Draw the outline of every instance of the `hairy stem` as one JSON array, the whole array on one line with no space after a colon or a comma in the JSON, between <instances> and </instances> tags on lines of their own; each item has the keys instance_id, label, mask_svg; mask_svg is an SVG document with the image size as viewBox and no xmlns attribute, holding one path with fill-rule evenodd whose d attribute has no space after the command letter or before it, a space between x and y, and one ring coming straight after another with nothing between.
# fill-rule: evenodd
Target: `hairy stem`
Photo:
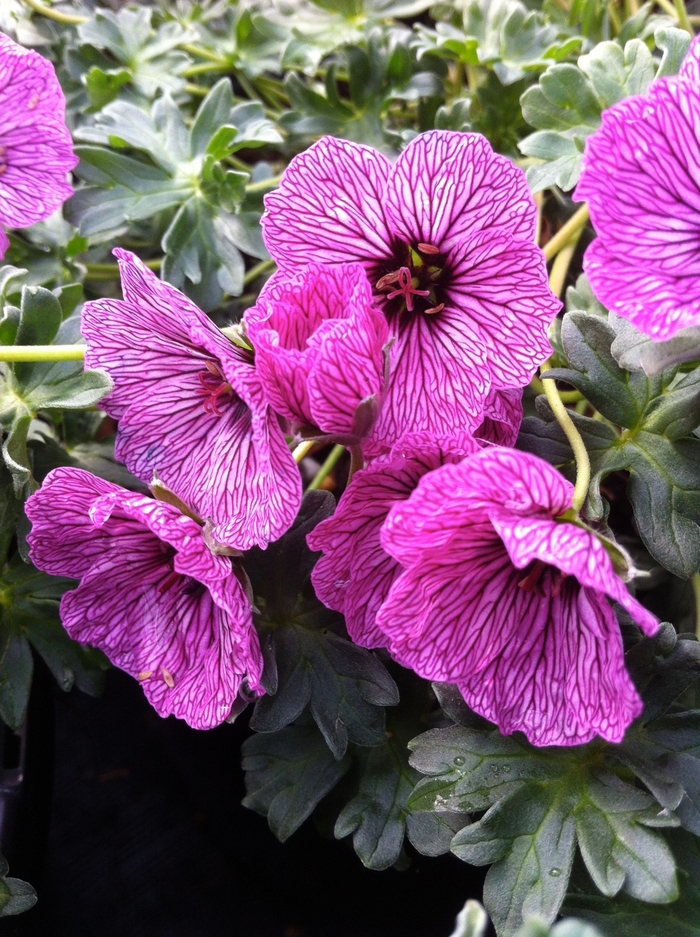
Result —
<instances>
[{"instance_id":1,"label":"hairy stem","mask_svg":"<svg viewBox=\"0 0 700 937\"><path fill-rule=\"evenodd\" d=\"M254 194L260 192L265 192L278 186L281 180L282 176L281 174L276 176L253 183L246 186L246 194Z\"/></svg>"},{"instance_id":2,"label":"hairy stem","mask_svg":"<svg viewBox=\"0 0 700 937\"><path fill-rule=\"evenodd\" d=\"M86 346L78 345L33 345L19 346L10 346L0 347L0 361L11 362L37 362L60 361L79 361L84 359Z\"/></svg>"},{"instance_id":3,"label":"hairy stem","mask_svg":"<svg viewBox=\"0 0 700 937\"><path fill-rule=\"evenodd\" d=\"M691 581L695 599L696 635L700 641L700 573L697 573L692 576Z\"/></svg>"},{"instance_id":4,"label":"hairy stem","mask_svg":"<svg viewBox=\"0 0 700 937\"><path fill-rule=\"evenodd\" d=\"M350 457L351 457L350 468L347 483L349 485L355 473L364 467L364 457L361 445L354 445L349 447Z\"/></svg>"},{"instance_id":5,"label":"hairy stem","mask_svg":"<svg viewBox=\"0 0 700 937\"><path fill-rule=\"evenodd\" d=\"M307 490L316 490L320 488L322 484L334 468L345 451L345 447L337 443L333 448L314 478L309 485Z\"/></svg>"},{"instance_id":6,"label":"hairy stem","mask_svg":"<svg viewBox=\"0 0 700 937\"><path fill-rule=\"evenodd\" d=\"M62 13L53 9L39 0L24 0L27 6L38 13L57 22L67 25L79 25L88 21L88 17L79 15Z\"/></svg>"},{"instance_id":7,"label":"hairy stem","mask_svg":"<svg viewBox=\"0 0 700 937\"><path fill-rule=\"evenodd\" d=\"M243 280L243 285L246 286L253 282L269 270L272 270L275 266L274 260L264 260L254 266L248 271L246 273Z\"/></svg>"},{"instance_id":8,"label":"hairy stem","mask_svg":"<svg viewBox=\"0 0 700 937\"><path fill-rule=\"evenodd\" d=\"M575 237L579 237L588 222L589 218L589 212L588 205L584 203L576 212L548 242L542 248L545 257L548 261L554 258L559 252L564 247Z\"/></svg>"},{"instance_id":9,"label":"hairy stem","mask_svg":"<svg viewBox=\"0 0 700 937\"><path fill-rule=\"evenodd\" d=\"M689 21L687 12L684 0L674 0L674 6L679 25L683 29L690 33L691 38L694 34L693 30Z\"/></svg>"},{"instance_id":10,"label":"hairy stem","mask_svg":"<svg viewBox=\"0 0 700 937\"><path fill-rule=\"evenodd\" d=\"M590 482L590 462L588 454L582 439L570 416L567 408L559 395L554 380L547 378L547 371L551 370L551 358L540 367L540 372L548 402L558 422L565 434L572 448L575 458L577 473L572 505L573 510L578 514L581 510L585 502Z\"/></svg>"}]
</instances>

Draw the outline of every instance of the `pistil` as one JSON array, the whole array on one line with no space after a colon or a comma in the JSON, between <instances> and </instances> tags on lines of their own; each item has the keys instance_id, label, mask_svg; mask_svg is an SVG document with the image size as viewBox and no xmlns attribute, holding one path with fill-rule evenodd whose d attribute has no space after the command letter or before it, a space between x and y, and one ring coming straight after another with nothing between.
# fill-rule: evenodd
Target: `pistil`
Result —
<instances>
[{"instance_id":1,"label":"pistil","mask_svg":"<svg viewBox=\"0 0 700 937\"><path fill-rule=\"evenodd\" d=\"M408 311L413 311L413 296L429 297L431 291L417 289L419 282L417 278L412 278L409 268L404 266L399 269L397 276L399 288L388 294L387 299L391 300L398 296L403 296Z\"/></svg>"}]
</instances>

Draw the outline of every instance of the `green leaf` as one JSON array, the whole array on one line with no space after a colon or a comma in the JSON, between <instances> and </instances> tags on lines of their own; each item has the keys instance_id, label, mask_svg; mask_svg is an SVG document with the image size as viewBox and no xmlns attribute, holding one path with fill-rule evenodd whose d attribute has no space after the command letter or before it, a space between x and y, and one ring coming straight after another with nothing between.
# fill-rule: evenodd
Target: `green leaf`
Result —
<instances>
[{"instance_id":1,"label":"green leaf","mask_svg":"<svg viewBox=\"0 0 700 937\"><path fill-rule=\"evenodd\" d=\"M681 831L672 831L669 837L677 862L680 881L680 897L670 905L650 905L626 895L617 895L614 900L598 895L590 895L578 890L567 897L565 910L591 922L605 934L622 937L698 937L700 928L700 845L695 837Z\"/></svg>"},{"instance_id":2,"label":"green leaf","mask_svg":"<svg viewBox=\"0 0 700 937\"><path fill-rule=\"evenodd\" d=\"M600 126L602 111L627 97L644 93L655 76L655 63L647 46L640 38L632 38L621 46L619 42L608 41L600 42L587 54L579 57L577 65L567 63L551 65L535 85L526 90L521 99L523 116L528 123L542 133L531 134L518 144L522 154L542 160L542 164L529 167L527 171L528 182L533 193L556 184L566 191L573 188L578 180L585 139ZM656 33L665 51L667 42L673 43L672 58L679 51L675 37L670 39L665 31L661 30ZM673 67L665 54L666 67Z\"/></svg>"},{"instance_id":3,"label":"green leaf","mask_svg":"<svg viewBox=\"0 0 700 937\"><path fill-rule=\"evenodd\" d=\"M672 339L662 342L656 342L638 330L628 321L611 314L610 319L616 335L611 347L611 353L622 368L629 370L642 370L649 376L654 376L666 369L685 362L700 360L700 327L689 327L678 332Z\"/></svg>"},{"instance_id":4,"label":"green leaf","mask_svg":"<svg viewBox=\"0 0 700 937\"><path fill-rule=\"evenodd\" d=\"M281 841L285 841L306 819L325 795L332 789L349 769L352 760L347 755L338 761L326 744L324 739L313 725L292 725L274 733L254 736L244 742L242 749L247 793L242 805L267 816L270 828Z\"/></svg>"},{"instance_id":5,"label":"green leaf","mask_svg":"<svg viewBox=\"0 0 700 937\"><path fill-rule=\"evenodd\" d=\"M131 80L131 72L124 68L103 70L94 65L87 73L84 78L90 101L91 109L98 111L117 97L122 86Z\"/></svg>"},{"instance_id":6,"label":"green leaf","mask_svg":"<svg viewBox=\"0 0 700 937\"><path fill-rule=\"evenodd\" d=\"M0 642L0 717L10 729L16 730L21 726L26 712L33 671L33 665L30 647L25 637L9 631L3 626Z\"/></svg>"},{"instance_id":7,"label":"green leaf","mask_svg":"<svg viewBox=\"0 0 700 937\"><path fill-rule=\"evenodd\" d=\"M676 894L675 863L663 839L652 827L677 825L679 820L652 797L602 768L603 752L615 759L617 747L594 744L571 749L537 749L518 737L502 737L496 729L456 726L428 731L412 741L410 763L424 775L407 802L410 810L436 813L486 811L480 820L464 827L452 840L452 851L473 865L491 864L484 887L485 902L499 934L512 935L530 913L539 915L546 923L554 921L566 891L577 841L587 867L597 884L604 882L611 893L622 888L630 894L645 893L645 901L672 902Z\"/></svg>"},{"instance_id":8,"label":"green leaf","mask_svg":"<svg viewBox=\"0 0 700 937\"><path fill-rule=\"evenodd\" d=\"M450 937L484 937L488 923L488 919L485 910L477 901L470 899L466 903L456 920L455 929Z\"/></svg>"},{"instance_id":9,"label":"green leaf","mask_svg":"<svg viewBox=\"0 0 700 937\"><path fill-rule=\"evenodd\" d=\"M654 34L654 40L657 48L663 52L662 59L656 74L657 78L677 75L689 48L691 37L685 29L670 27L665 27L656 30Z\"/></svg>"},{"instance_id":10,"label":"green leaf","mask_svg":"<svg viewBox=\"0 0 700 937\"><path fill-rule=\"evenodd\" d=\"M6 876L9 869L7 861L0 855L0 917L8 917L22 913L35 905L37 901L37 896L34 888L22 880Z\"/></svg>"},{"instance_id":11,"label":"green leaf","mask_svg":"<svg viewBox=\"0 0 700 937\"><path fill-rule=\"evenodd\" d=\"M300 513L290 531L264 551L255 548L246 554L244 565L250 578L257 612L255 617L265 660L264 684L268 693L256 702L250 725L258 732L274 732L298 718L307 705L335 758L341 759L350 741L361 745L378 746L386 742L384 706L398 704L398 691L389 673L374 654L350 642L345 636L340 617L322 606L309 592L308 580L317 556L306 547L306 534L331 512L333 497L324 492L310 492L305 495Z\"/></svg>"},{"instance_id":12,"label":"green leaf","mask_svg":"<svg viewBox=\"0 0 700 937\"><path fill-rule=\"evenodd\" d=\"M353 845L357 854L366 867L379 870L388 868L396 863L402 850L408 811L407 802L418 775L407 763L405 746L392 738L376 748L356 749L355 755L360 771L359 791L342 810L335 823L335 837L340 838L353 834Z\"/></svg>"},{"instance_id":13,"label":"green leaf","mask_svg":"<svg viewBox=\"0 0 700 937\"><path fill-rule=\"evenodd\" d=\"M605 510L599 491L602 480L613 471L629 471L627 494L631 502L640 536L651 555L674 574L686 579L700 569L700 440L688 434L700 421L700 372L679 375L673 367L649 377L642 371L630 372L620 367L610 351L616 337L612 323L597 315L570 311L564 318L561 332L562 352L572 367L556 369L548 373L554 378L565 380L575 386L607 420L623 428L622 432L572 412L572 416L591 458L591 482L586 510L589 519L602 519ZM524 420L519 447L535 452L566 469L572 463L565 439L545 404L538 406L550 426L544 427L531 418Z\"/></svg>"},{"instance_id":14,"label":"green leaf","mask_svg":"<svg viewBox=\"0 0 700 937\"><path fill-rule=\"evenodd\" d=\"M174 47L188 41L188 35L178 23L172 21L161 24L155 32L151 26L152 9L147 7L121 9L117 14L105 9L98 10L92 18L78 27L78 34L82 42L88 46L107 51L124 67L114 72L118 74L125 72L127 77L119 82L131 81L137 91L147 98L153 98L158 91L182 92L186 84L182 74L191 62L189 56ZM85 79L90 91L89 72ZM92 101L96 106L100 106L97 101Z\"/></svg>"}]
</instances>

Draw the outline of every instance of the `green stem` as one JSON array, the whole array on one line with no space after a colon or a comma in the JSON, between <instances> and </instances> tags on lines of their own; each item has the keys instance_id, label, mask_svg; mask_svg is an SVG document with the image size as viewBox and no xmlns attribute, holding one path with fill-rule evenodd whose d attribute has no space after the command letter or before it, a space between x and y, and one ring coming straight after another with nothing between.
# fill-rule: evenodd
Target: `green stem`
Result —
<instances>
[{"instance_id":1,"label":"green stem","mask_svg":"<svg viewBox=\"0 0 700 937\"><path fill-rule=\"evenodd\" d=\"M67 25L79 25L88 21L88 17L77 15L63 13L55 10L38 0L24 0L27 6L38 13L57 22Z\"/></svg>"},{"instance_id":2,"label":"green stem","mask_svg":"<svg viewBox=\"0 0 700 937\"><path fill-rule=\"evenodd\" d=\"M694 33L688 18L688 16L684 0L674 0L674 6L679 25L683 29L687 31L692 37Z\"/></svg>"},{"instance_id":3,"label":"green stem","mask_svg":"<svg viewBox=\"0 0 700 937\"><path fill-rule=\"evenodd\" d=\"M572 448L576 463L577 473L572 505L573 510L578 514L581 510L585 502L590 482L590 460L581 436L570 417L569 412L559 395L554 380L547 378L546 372L551 370L551 358L540 367L540 376L543 380L544 390L551 408L558 422L565 434Z\"/></svg>"},{"instance_id":4,"label":"green stem","mask_svg":"<svg viewBox=\"0 0 700 937\"><path fill-rule=\"evenodd\" d=\"M295 461L298 464L306 457L316 443L316 440L304 441L295 447L292 454Z\"/></svg>"},{"instance_id":5,"label":"green stem","mask_svg":"<svg viewBox=\"0 0 700 937\"><path fill-rule=\"evenodd\" d=\"M185 90L188 94L196 96L204 97L208 94L211 89L207 88L191 83L186 83Z\"/></svg>"},{"instance_id":6,"label":"green stem","mask_svg":"<svg viewBox=\"0 0 700 937\"><path fill-rule=\"evenodd\" d=\"M612 28L615 35L619 34L621 30L622 24L619 13L618 12L614 0L608 3L608 12Z\"/></svg>"},{"instance_id":7,"label":"green stem","mask_svg":"<svg viewBox=\"0 0 700 937\"><path fill-rule=\"evenodd\" d=\"M554 258L558 252L570 242L574 236L580 235L588 222L589 218L589 210L587 204L583 204L575 213L550 240L546 243L542 249L545 257L548 261Z\"/></svg>"},{"instance_id":8,"label":"green stem","mask_svg":"<svg viewBox=\"0 0 700 937\"><path fill-rule=\"evenodd\" d=\"M672 0L656 0L657 5L663 9L665 13L675 19L677 18L676 11L674 6Z\"/></svg>"},{"instance_id":9,"label":"green stem","mask_svg":"<svg viewBox=\"0 0 700 937\"><path fill-rule=\"evenodd\" d=\"M282 174L253 183L247 185L245 190L247 194L263 193L278 186L282 178Z\"/></svg>"},{"instance_id":10,"label":"green stem","mask_svg":"<svg viewBox=\"0 0 700 937\"><path fill-rule=\"evenodd\" d=\"M185 43L179 46L184 51L196 56L218 64L222 67L228 67L228 60L224 58L215 52L199 45L191 43Z\"/></svg>"},{"instance_id":11,"label":"green stem","mask_svg":"<svg viewBox=\"0 0 700 937\"><path fill-rule=\"evenodd\" d=\"M119 266L115 263L92 263L86 265L86 279L93 281L107 281L119 278ZM143 262L150 269L156 271L160 269L164 258L154 258Z\"/></svg>"},{"instance_id":12,"label":"green stem","mask_svg":"<svg viewBox=\"0 0 700 937\"><path fill-rule=\"evenodd\" d=\"M691 581L695 599L696 635L700 641L700 573L697 573L692 576Z\"/></svg>"},{"instance_id":13,"label":"green stem","mask_svg":"<svg viewBox=\"0 0 700 937\"><path fill-rule=\"evenodd\" d=\"M224 70L221 64L214 62L205 63L189 67L182 73L183 77L189 78L190 77L194 77L201 74L205 74Z\"/></svg>"},{"instance_id":14,"label":"green stem","mask_svg":"<svg viewBox=\"0 0 700 937\"><path fill-rule=\"evenodd\" d=\"M329 475L345 451L345 447L337 443L333 448L316 475L309 485L307 490L317 490Z\"/></svg>"},{"instance_id":15,"label":"green stem","mask_svg":"<svg viewBox=\"0 0 700 937\"><path fill-rule=\"evenodd\" d=\"M79 361L84 359L86 346L76 345L29 345L27 346L10 346L0 347L0 361L13 362L38 362L61 361Z\"/></svg>"},{"instance_id":16,"label":"green stem","mask_svg":"<svg viewBox=\"0 0 700 937\"><path fill-rule=\"evenodd\" d=\"M574 240L570 241L556 256L550 273L549 284L551 292L558 297L561 297L563 291L571 260L575 251L580 236L576 236Z\"/></svg>"},{"instance_id":17,"label":"green stem","mask_svg":"<svg viewBox=\"0 0 700 937\"><path fill-rule=\"evenodd\" d=\"M253 282L266 272L273 269L275 265L275 261L271 259L262 261L251 268L245 275L243 281L243 285L246 286Z\"/></svg>"}]
</instances>

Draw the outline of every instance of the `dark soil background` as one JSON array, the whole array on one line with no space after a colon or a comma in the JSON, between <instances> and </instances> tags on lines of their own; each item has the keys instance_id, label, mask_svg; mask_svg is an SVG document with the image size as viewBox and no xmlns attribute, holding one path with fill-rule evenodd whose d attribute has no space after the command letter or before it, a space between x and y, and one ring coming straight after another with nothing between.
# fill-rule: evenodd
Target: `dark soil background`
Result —
<instances>
[{"instance_id":1,"label":"dark soil background","mask_svg":"<svg viewBox=\"0 0 700 937\"><path fill-rule=\"evenodd\" d=\"M33 882L39 893L39 902L29 913L0 921L2 937L349 937L448 937L465 898L480 896L484 870L473 870L451 856L424 858L411 851L412 863L406 871L372 872L363 868L348 842L326 841L309 821L284 845L277 843L264 818L240 806L244 790L239 748L248 733L245 722L199 733L172 718L163 721L151 709L135 681L118 671L109 672L104 697L96 700L76 691L64 695L38 666L30 712L27 787L18 835L6 848L11 875Z\"/></svg>"}]
</instances>

